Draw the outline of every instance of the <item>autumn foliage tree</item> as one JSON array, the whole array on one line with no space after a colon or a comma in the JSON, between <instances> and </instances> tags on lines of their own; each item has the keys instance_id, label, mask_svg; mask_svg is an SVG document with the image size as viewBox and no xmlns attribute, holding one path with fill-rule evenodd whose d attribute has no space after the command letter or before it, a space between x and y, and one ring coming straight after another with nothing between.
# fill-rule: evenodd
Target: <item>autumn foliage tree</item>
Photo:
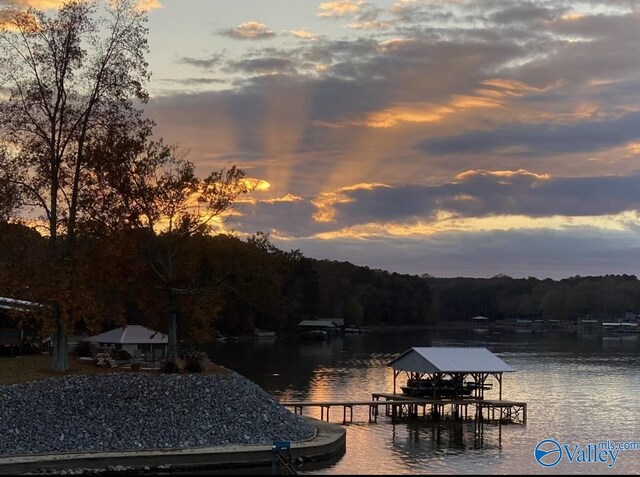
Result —
<instances>
[{"instance_id":1,"label":"autumn foliage tree","mask_svg":"<svg viewBox=\"0 0 640 477\"><path fill-rule=\"evenodd\" d=\"M30 218L30 223L45 228L49 243L49 267L45 286L32 292L32 299L51 303L53 308L54 369L64 371L67 367L66 331L78 314L77 306L72 305L77 294L79 281L73 266L77 263L75 243L83 222L93 220L95 209L105 205L86 197L95 174L95 165L91 159L92 147L117 125L120 130L141 128L145 124L136 105L147 100L145 85L149 77L145 56L148 51L146 16L132 0L113 0L103 3L96 0L69 0L53 13L36 10L5 9L0 16L0 86L10 94L0 101L0 133L5 149L0 170L0 186L17 195L9 206L20 205L19 213Z\"/></svg>"},{"instance_id":2,"label":"autumn foliage tree","mask_svg":"<svg viewBox=\"0 0 640 477\"><path fill-rule=\"evenodd\" d=\"M245 178L245 171L234 167L213 172L203 179L196 177L194 163L170 154L160 171L143 178L137 176L138 184L149 188L149 193L142 195L150 200L145 204L141 216L148 231L150 240L145 245L146 261L157 279L159 291L163 294L167 304L169 346L168 351L170 357L178 354L178 329L180 314L181 297L190 297L191 304L201 309L207 306L211 308L215 307L215 287L224 281L224 275L213 275L206 269L207 259L201 254L202 248L193 249L194 237L205 237L214 232L220 224L229 218L224 216L233 206L238 197L249 192L253 187Z\"/></svg>"},{"instance_id":3,"label":"autumn foliage tree","mask_svg":"<svg viewBox=\"0 0 640 477\"><path fill-rule=\"evenodd\" d=\"M166 302L170 356L177 353L178 324L181 307L193 309L215 308L215 285L221 280L203 271L206 252L195 238L206 237L215 232L229 219L228 214L238 197L252 190L254 181L247 179L244 171L234 166L211 172L204 178L198 177L195 166L177 147L165 144L163 140L153 140L151 136L151 124L141 122L138 128L118 129L117 124L92 144L87 154L93 173L80 197L80 202L92 204L92 217L82 223L82 229L90 235L104 235L120 231L135 230L141 232L140 251L152 277L143 284L144 294L155 293L155 302Z\"/></svg>"}]
</instances>

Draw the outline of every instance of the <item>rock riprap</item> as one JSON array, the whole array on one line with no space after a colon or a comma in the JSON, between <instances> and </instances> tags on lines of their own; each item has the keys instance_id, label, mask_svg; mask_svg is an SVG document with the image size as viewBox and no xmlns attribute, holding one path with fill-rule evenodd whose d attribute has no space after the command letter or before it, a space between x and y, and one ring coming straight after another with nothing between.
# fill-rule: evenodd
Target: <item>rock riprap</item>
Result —
<instances>
[{"instance_id":1,"label":"rock riprap","mask_svg":"<svg viewBox=\"0 0 640 477\"><path fill-rule=\"evenodd\" d=\"M271 444L275 441L299 441L314 437L315 428L282 406L256 384L236 373L224 377L216 375L153 375L142 373L118 373L112 374L55 378L11 386L0 386L0 456L66 452L207 447L212 446L242 444Z\"/></svg>"}]
</instances>

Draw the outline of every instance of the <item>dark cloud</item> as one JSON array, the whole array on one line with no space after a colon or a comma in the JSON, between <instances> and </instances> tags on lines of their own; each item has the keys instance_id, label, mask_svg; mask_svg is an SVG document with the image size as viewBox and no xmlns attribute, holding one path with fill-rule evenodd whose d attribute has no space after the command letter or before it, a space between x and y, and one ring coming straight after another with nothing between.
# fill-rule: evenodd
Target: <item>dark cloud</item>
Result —
<instances>
[{"instance_id":1,"label":"dark cloud","mask_svg":"<svg viewBox=\"0 0 640 477\"><path fill-rule=\"evenodd\" d=\"M546 25L545 30L552 39L546 42L547 52L537 50L536 56L521 66L511 69L511 73L520 79L525 78L529 81L536 84L552 82L560 78L578 94L583 93L579 86L588 84L593 80L607 79L624 80L633 78L637 79L637 66L632 59L640 55L640 39L636 32L640 29L640 16L631 14L619 15L614 14L606 15L602 14L588 16L571 20L559 19Z\"/></svg>"},{"instance_id":2,"label":"dark cloud","mask_svg":"<svg viewBox=\"0 0 640 477\"><path fill-rule=\"evenodd\" d=\"M270 57L262 57L258 58L252 58L228 62L226 69L229 72L241 72L254 74L273 73L295 73L296 69L296 65L294 61L286 58Z\"/></svg>"},{"instance_id":3,"label":"dark cloud","mask_svg":"<svg viewBox=\"0 0 640 477\"><path fill-rule=\"evenodd\" d=\"M519 23L529 24L533 22L542 21L550 21L567 12L569 8L551 8L539 5L533 2L525 2L521 3L515 3L502 9L497 11L490 15L490 19L495 22L500 24Z\"/></svg>"},{"instance_id":4,"label":"dark cloud","mask_svg":"<svg viewBox=\"0 0 640 477\"><path fill-rule=\"evenodd\" d=\"M549 124L524 124L508 125L489 131L473 131L451 136L429 139L421 142L416 146L425 152L432 154L471 154L498 153L507 147L515 154L521 154L530 156L597 151L624 144L640 137L638 126L640 119L640 113L630 113L621 118L609 120L594 120L565 125Z\"/></svg>"},{"instance_id":5,"label":"dark cloud","mask_svg":"<svg viewBox=\"0 0 640 477\"><path fill-rule=\"evenodd\" d=\"M418 23L427 23L435 21L444 23L455 18L454 14L446 5L440 4L427 4L419 2L397 2L389 11L396 22L402 25Z\"/></svg>"},{"instance_id":6,"label":"dark cloud","mask_svg":"<svg viewBox=\"0 0 640 477\"><path fill-rule=\"evenodd\" d=\"M576 16L572 18L558 18L548 26L549 30L554 33L575 36L579 38L588 38L605 39L610 38L621 39L623 38L638 44L637 31L640 20L635 14L628 13L626 14L611 14L607 15L603 14Z\"/></svg>"},{"instance_id":7,"label":"dark cloud","mask_svg":"<svg viewBox=\"0 0 640 477\"><path fill-rule=\"evenodd\" d=\"M266 115L268 108L281 101L285 104L293 97L302 99L308 102L307 114L304 132L300 146L301 150L324 148L327 142L326 131L318 131L313 125L313 121L334 122L350 116L356 117L382 107L386 104L386 86L381 82L370 82L366 88L353 81L337 78L315 79L285 75L254 77L235 90L211 91L187 94L183 93L166 95L152 99L147 108L150 115L157 119L161 129L171 133L173 137L180 135L179 131L188 131L194 145L202 141L202 137L192 134L205 128L214 131L222 124L230 125L238 134L239 148L255 152L263 152ZM206 135L211 141L215 136Z\"/></svg>"},{"instance_id":8,"label":"dark cloud","mask_svg":"<svg viewBox=\"0 0 640 477\"><path fill-rule=\"evenodd\" d=\"M207 78L203 77L201 78L194 77L190 78L179 78L175 79L169 78L161 78L156 81L167 83L180 84L189 86L206 85L219 84L223 84L228 81L222 79L216 78Z\"/></svg>"},{"instance_id":9,"label":"dark cloud","mask_svg":"<svg viewBox=\"0 0 640 477\"><path fill-rule=\"evenodd\" d=\"M406 186L364 188L334 192L335 200L327 206L334 211L333 220L320 222L313 217L320 211L316 205L327 201L330 196L298 198L294 201L259 202L255 204L245 204L241 221L243 230L249 232L273 230L290 237L311 237L318 233L336 231L368 224L405 224L410 228L416 222L439 225L438 212L445 212L459 218L503 216L554 217L593 217L618 214L629 211L640 211L640 175L573 178L548 178L523 171L511 173L497 173L478 171L465 173L454 181L440 185L426 186L404 185Z\"/></svg>"},{"instance_id":10,"label":"dark cloud","mask_svg":"<svg viewBox=\"0 0 640 477\"><path fill-rule=\"evenodd\" d=\"M314 224L313 215L317 210L309 200L302 199L300 200L288 200L268 202L261 201L253 205L245 204L241 210L243 215L237 220L240 226L246 233L254 233L258 231L275 233L279 235L298 237L307 235L310 230L322 228Z\"/></svg>"},{"instance_id":11,"label":"dark cloud","mask_svg":"<svg viewBox=\"0 0 640 477\"><path fill-rule=\"evenodd\" d=\"M501 273L516 278L537 277L559 279L577 275L586 276L598 276L608 274L624 274L637 275L640 265L640 248L636 233L598 230L588 227L576 227L571 229L561 230L546 229L525 231L460 232L442 233L427 237L412 238L408 237L322 240L312 239L274 240L275 244L287 249L298 248L306 255L314 258L347 261L360 265L402 273L419 274L427 273L437 277L491 277Z\"/></svg>"},{"instance_id":12,"label":"dark cloud","mask_svg":"<svg viewBox=\"0 0 640 477\"><path fill-rule=\"evenodd\" d=\"M329 66L338 63L350 61L357 59L365 61L377 52L378 43L376 40L368 38L355 38L347 40L342 39L336 40L330 40L325 38L288 52L303 61ZM283 50L281 54L286 53Z\"/></svg>"},{"instance_id":13,"label":"dark cloud","mask_svg":"<svg viewBox=\"0 0 640 477\"><path fill-rule=\"evenodd\" d=\"M199 68L207 70L215 69L217 67L221 65L222 61L224 55L220 53L212 55L208 58L201 58L183 57L178 60L179 63L185 64Z\"/></svg>"},{"instance_id":14,"label":"dark cloud","mask_svg":"<svg viewBox=\"0 0 640 477\"><path fill-rule=\"evenodd\" d=\"M508 174L478 171L467 173L455 181L441 185L384 187L344 192L351 201L335 205L338 223L345 226L375 222L409 222L417 220L435 221L436 212L444 210L460 217L483 217L495 215L521 215L533 217L572 216L598 216L640 209L640 173L629 176L614 176L571 178L546 178L522 171Z\"/></svg>"}]
</instances>

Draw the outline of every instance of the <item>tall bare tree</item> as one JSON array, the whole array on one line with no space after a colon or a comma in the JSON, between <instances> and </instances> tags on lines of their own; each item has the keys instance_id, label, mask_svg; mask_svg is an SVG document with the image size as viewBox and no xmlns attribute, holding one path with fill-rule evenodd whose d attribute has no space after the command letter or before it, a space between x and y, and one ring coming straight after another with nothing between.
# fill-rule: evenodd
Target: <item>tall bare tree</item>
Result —
<instances>
[{"instance_id":1,"label":"tall bare tree","mask_svg":"<svg viewBox=\"0 0 640 477\"><path fill-rule=\"evenodd\" d=\"M0 183L20 193L21 212L41 221L49 238L52 259L49 296L39 298L53 303L55 311L53 333L54 354L52 367L60 372L67 369L66 331L73 318L68 296L73 293L74 279L68 264L73 262L74 244L82 220L90 220L99 204L81 200L95 175L95 163L88 154L94 142L117 124L123 131L127 124L138 128L143 121L136 104L146 102L148 96L145 87L149 77L145 58L148 53L146 15L133 0L111 0L105 3L94 0L68 0L57 11L49 13L31 8L26 10L4 9L0 13L0 139L6 147L11 174L0 178Z\"/></svg>"}]
</instances>

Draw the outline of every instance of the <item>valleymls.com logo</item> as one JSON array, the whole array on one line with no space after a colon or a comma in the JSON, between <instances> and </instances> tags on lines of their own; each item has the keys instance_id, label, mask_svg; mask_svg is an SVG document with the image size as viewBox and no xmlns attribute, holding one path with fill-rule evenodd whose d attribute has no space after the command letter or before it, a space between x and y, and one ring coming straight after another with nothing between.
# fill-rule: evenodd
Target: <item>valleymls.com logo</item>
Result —
<instances>
[{"instance_id":1,"label":"valleymls.com logo","mask_svg":"<svg viewBox=\"0 0 640 477\"><path fill-rule=\"evenodd\" d=\"M558 464L562 459L562 449L559 443L552 439L545 439L538 443L534 452L536 461L542 466L547 467L552 467Z\"/></svg>"},{"instance_id":2,"label":"valleymls.com logo","mask_svg":"<svg viewBox=\"0 0 640 477\"><path fill-rule=\"evenodd\" d=\"M537 444L534 451L534 456L537 463L544 467L553 467L559 464L563 459L570 463L585 464L605 464L610 468L614 466L621 451L636 451L640 450L640 442L630 441L614 442L610 440L583 445L577 444L561 444L553 439L544 439Z\"/></svg>"}]
</instances>

